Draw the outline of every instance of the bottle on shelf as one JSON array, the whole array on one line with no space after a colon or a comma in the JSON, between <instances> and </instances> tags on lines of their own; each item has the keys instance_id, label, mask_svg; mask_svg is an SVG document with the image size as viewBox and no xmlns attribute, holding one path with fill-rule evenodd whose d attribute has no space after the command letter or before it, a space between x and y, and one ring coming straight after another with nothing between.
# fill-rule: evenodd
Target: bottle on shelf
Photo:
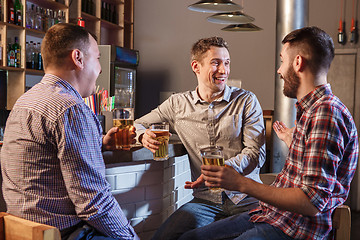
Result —
<instances>
[{"instance_id":1,"label":"bottle on shelf","mask_svg":"<svg viewBox=\"0 0 360 240\"><path fill-rule=\"evenodd\" d=\"M105 14L106 16L105 11L105 2L102 1L101 14L101 18L104 19L105 19Z\"/></svg>"},{"instance_id":2,"label":"bottle on shelf","mask_svg":"<svg viewBox=\"0 0 360 240\"><path fill-rule=\"evenodd\" d=\"M35 22L35 29L38 30L42 30L42 19L40 9L37 5L36 8L35 20L34 18Z\"/></svg>"},{"instance_id":3,"label":"bottle on shelf","mask_svg":"<svg viewBox=\"0 0 360 240\"><path fill-rule=\"evenodd\" d=\"M3 19L3 1L1 0L0 3L0 21L4 20Z\"/></svg>"},{"instance_id":4,"label":"bottle on shelf","mask_svg":"<svg viewBox=\"0 0 360 240\"><path fill-rule=\"evenodd\" d=\"M22 26L23 19L22 14L22 5L20 1L19 0L15 0L14 6L15 20L15 24L21 26Z\"/></svg>"},{"instance_id":5,"label":"bottle on shelf","mask_svg":"<svg viewBox=\"0 0 360 240\"><path fill-rule=\"evenodd\" d=\"M113 5L113 8L111 21L112 23L117 24L117 20L116 7L117 6Z\"/></svg>"},{"instance_id":6,"label":"bottle on shelf","mask_svg":"<svg viewBox=\"0 0 360 240\"><path fill-rule=\"evenodd\" d=\"M15 42L12 46L13 51L14 49L15 58L14 63L14 67L20 68L21 66L21 47L18 42L18 37L15 37Z\"/></svg>"},{"instance_id":7,"label":"bottle on shelf","mask_svg":"<svg viewBox=\"0 0 360 240\"><path fill-rule=\"evenodd\" d=\"M37 50L36 45L36 44L34 41L31 54L31 68L33 69L37 69L38 67L38 54L36 48Z\"/></svg>"},{"instance_id":8,"label":"bottle on shelf","mask_svg":"<svg viewBox=\"0 0 360 240\"><path fill-rule=\"evenodd\" d=\"M32 40L29 44L29 42L26 42L26 67L27 69L31 69L31 48L30 43L32 43Z\"/></svg>"},{"instance_id":9,"label":"bottle on shelf","mask_svg":"<svg viewBox=\"0 0 360 240\"><path fill-rule=\"evenodd\" d=\"M12 0L7 0L8 2L8 23L14 24L15 22L15 15L14 4Z\"/></svg>"},{"instance_id":10,"label":"bottle on shelf","mask_svg":"<svg viewBox=\"0 0 360 240\"><path fill-rule=\"evenodd\" d=\"M12 47L12 45L9 41L7 49L8 63L7 65L10 67L15 67L15 53Z\"/></svg>"},{"instance_id":11,"label":"bottle on shelf","mask_svg":"<svg viewBox=\"0 0 360 240\"><path fill-rule=\"evenodd\" d=\"M3 66L3 47L2 43L1 34L0 35L0 66Z\"/></svg>"},{"instance_id":12,"label":"bottle on shelf","mask_svg":"<svg viewBox=\"0 0 360 240\"><path fill-rule=\"evenodd\" d=\"M43 68L42 58L41 51L41 44L39 41L37 44L37 53L38 57L37 57L38 59L37 70L42 70Z\"/></svg>"}]
</instances>

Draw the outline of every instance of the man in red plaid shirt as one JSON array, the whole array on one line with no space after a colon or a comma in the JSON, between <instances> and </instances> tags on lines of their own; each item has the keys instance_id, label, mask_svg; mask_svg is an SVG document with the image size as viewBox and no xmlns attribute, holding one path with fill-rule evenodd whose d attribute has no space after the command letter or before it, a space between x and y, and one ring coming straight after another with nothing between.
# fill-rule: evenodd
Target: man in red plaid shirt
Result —
<instances>
[{"instance_id":1,"label":"man in red plaid shirt","mask_svg":"<svg viewBox=\"0 0 360 240\"><path fill-rule=\"evenodd\" d=\"M283 40L283 48L280 55L282 62L278 72L284 81L284 96L297 99L296 108L297 108L296 125L293 129L288 129L283 123L275 122L274 129L278 135L289 147L289 152L284 167L271 186L258 183L239 174L230 167L208 166L202 166L202 171L208 187L222 187L230 190L244 192L260 200L260 206L252 211L218 221L201 228L196 229L185 234L180 239L314 239L325 239L332 228L332 214L335 208L344 203L348 195L351 181L355 173L358 157L358 139L356 126L350 112L340 100L332 94L330 86L327 82L327 74L334 55L334 45L331 37L322 30L316 27L307 27L290 32Z\"/></svg>"}]
</instances>

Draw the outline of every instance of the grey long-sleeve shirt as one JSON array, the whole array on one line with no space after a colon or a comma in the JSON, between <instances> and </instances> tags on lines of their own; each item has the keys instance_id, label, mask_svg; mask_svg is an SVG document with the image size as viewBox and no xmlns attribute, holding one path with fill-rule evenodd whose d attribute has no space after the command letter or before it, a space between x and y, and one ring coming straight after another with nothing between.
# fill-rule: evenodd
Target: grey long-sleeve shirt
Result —
<instances>
[{"instance_id":1,"label":"grey long-sleeve shirt","mask_svg":"<svg viewBox=\"0 0 360 240\"><path fill-rule=\"evenodd\" d=\"M255 95L248 91L233 87L226 86L223 97L210 103L201 100L196 90L175 94L149 113L134 122L139 137L152 123L165 121L170 123L170 132L177 134L187 150L190 160L192 181L194 181L200 176L201 172L202 159L200 155L200 149L212 145L222 146L226 164L231 166L241 174L258 182L261 182L259 176L260 169L265 160L265 135L262 111L261 107ZM194 196L200 198L221 204L222 201L220 192L212 192L204 185L194 190ZM246 195L242 193L226 191L230 199L236 204L240 202Z\"/></svg>"}]
</instances>

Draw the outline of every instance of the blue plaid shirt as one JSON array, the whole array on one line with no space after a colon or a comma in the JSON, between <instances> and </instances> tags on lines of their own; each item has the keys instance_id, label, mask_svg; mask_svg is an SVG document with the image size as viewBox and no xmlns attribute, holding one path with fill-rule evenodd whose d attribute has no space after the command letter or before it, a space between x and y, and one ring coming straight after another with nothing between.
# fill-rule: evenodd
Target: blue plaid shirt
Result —
<instances>
[{"instance_id":1,"label":"blue plaid shirt","mask_svg":"<svg viewBox=\"0 0 360 240\"><path fill-rule=\"evenodd\" d=\"M7 121L3 147L1 153L1 164L3 180L3 192L9 213L34 221L54 226L60 229L68 228L83 220L104 234L114 238L133 239L136 235L122 211L119 205L110 192L110 186L105 178L105 167L101 151L102 143L102 130L97 118L83 100L79 93L67 82L53 75L46 74L40 83L36 85L18 99Z\"/></svg>"}]
</instances>

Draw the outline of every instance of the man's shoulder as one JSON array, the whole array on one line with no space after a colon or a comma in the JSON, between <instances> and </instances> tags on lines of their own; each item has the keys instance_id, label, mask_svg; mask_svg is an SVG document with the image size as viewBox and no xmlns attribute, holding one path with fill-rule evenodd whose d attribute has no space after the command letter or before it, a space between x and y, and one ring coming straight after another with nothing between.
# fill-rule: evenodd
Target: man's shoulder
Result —
<instances>
[{"instance_id":1,"label":"man's shoulder","mask_svg":"<svg viewBox=\"0 0 360 240\"><path fill-rule=\"evenodd\" d=\"M253 100L257 101L257 99L256 95L252 92L248 90L242 89L244 88L230 87L230 93L231 97L229 98L233 99L235 98L243 100L244 99Z\"/></svg>"},{"instance_id":2,"label":"man's shoulder","mask_svg":"<svg viewBox=\"0 0 360 240\"><path fill-rule=\"evenodd\" d=\"M31 89L20 97L16 103L13 109L19 109L24 108L30 111L38 112L39 114L44 115L55 117L60 114L61 114L67 109L82 102L82 99L77 98L65 90L51 85L44 85L38 84Z\"/></svg>"}]
</instances>

